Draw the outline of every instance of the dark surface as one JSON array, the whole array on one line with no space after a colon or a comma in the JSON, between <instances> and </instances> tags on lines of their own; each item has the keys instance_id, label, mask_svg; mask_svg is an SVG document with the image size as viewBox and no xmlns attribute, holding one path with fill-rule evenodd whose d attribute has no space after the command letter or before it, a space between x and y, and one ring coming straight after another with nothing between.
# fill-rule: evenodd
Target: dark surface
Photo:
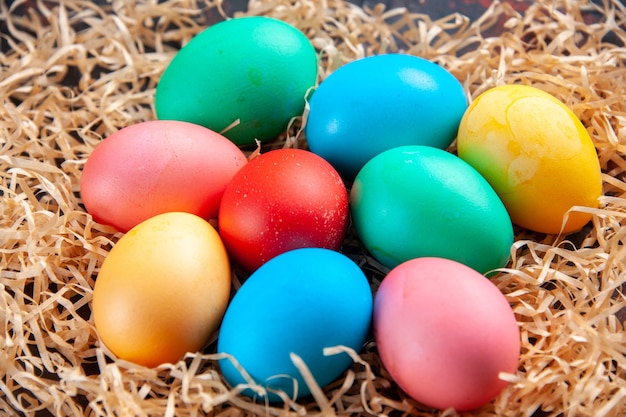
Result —
<instances>
[{"instance_id":1,"label":"dark surface","mask_svg":"<svg viewBox=\"0 0 626 417\"><path fill-rule=\"evenodd\" d=\"M349 2L365 8L373 8L379 3L385 4L387 9L405 7L409 11L415 13L427 14L432 19L440 18L456 12L460 13L474 19L480 16L493 2L490 0L346 0ZM230 15L232 11L245 10L248 0L228 0L224 2L224 10ZM517 10L522 11L535 1L515 0L503 0L502 3L509 3Z\"/></svg>"},{"instance_id":2,"label":"dark surface","mask_svg":"<svg viewBox=\"0 0 626 417\"><path fill-rule=\"evenodd\" d=\"M373 8L378 4L382 3L389 9L400 7L405 7L408 11L427 15L433 20L448 16L453 13L458 13L468 17L473 21L482 15L493 2L489 0L345 0L364 8ZM44 4L57 3L58 0L52 2L48 0L26 0L11 11L15 14L21 14L36 11L38 1ZM245 11L249 0L225 0L222 6L225 13L230 16L239 11ZM8 51L8 43L9 35L5 19L0 19L0 51L4 52ZM525 0L501 0L502 3L508 3L511 7L520 12L524 12L535 1ZM493 36L504 30L503 22L500 22L490 29L488 35ZM582 15L589 22L597 21L598 16L592 12L587 12ZM207 22L220 18L215 11L215 15L205 16ZM0 0L8 9L15 0ZM93 0L97 4L110 5L110 0ZM608 42L616 43L617 39L604 39ZM594 3L602 3L603 0L593 0ZM42 16L43 24L45 20Z\"/></svg>"},{"instance_id":3,"label":"dark surface","mask_svg":"<svg viewBox=\"0 0 626 417\"><path fill-rule=\"evenodd\" d=\"M493 2L490 0L388 0L384 1L368 0L350 0L350 2L360 6L372 8L378 3L384 3L389 8L406 7L408 11L415 13L427 14L432 19L437 19L456 12L467 16L472 20L480 16ZM535 1L511 1L505 0L501 3L509 3L517 10L522 11Z\"/></svg>"},{"instance_id":4,"label":"dark surface","mask_svg":"<svg viewBox=\"0 0 626 417\"><path fill-rule=\"evenodd\" d=\"M458 12L473 18L478 16L493 2L489 0L450 0L446 1L442 0L346 0L352 3L364 7L372 8L381 3L385 4L387 9L399 7L405 7L412 12L428 14L433 18L443 17L453 12ZM236 11L242 11L246 9L249 0L225 0L223 4L223 8L229 16ZM512 4L518 10L524 10L534 1L520 1L504 0L503 2ZM36 7L36 0L25 1L19 9L23 9L31 7ZM14 0L2 0L9 8L14 2ZM106 4L108 0L94 0L95 3L102 4Z\"/></svg>"},{"instance_id":5,"label":"dark surface","mask_svg":"<svg viewBox=\"0 0 626 417\"><path fill-rule=\"evenodd\" d=\"M346 0L352 3L365 8L373 8L379 3L385 4L387 9L402 7L406 7L408 11L416 13L426 14L433 20L449 15L456 12L467 16L473 20L482 15L492 2L489 0L437 0ZM231 16L238 11L245 11L249 0L224 0L223 9L226 14ZM3 53L9 49L6 37L9 37L6 22L2 19L0 22L0 47ZM37 10L37 0L27 0L11 11L15 14L21 14L26 13L29 9ZM506 0L501 1L505 3L510 3L516 10L523 11L534 1ZM1 0L9 9L15 0ZM95 3L106 5L108 0L94 0ZM57 3L43 0L43 3ZM207 19L211 20L212 16Z\"/></svg>"},{"instance_id":6,"label":"dark surface","mask_svg":"<svg viewBox=\"0 0 626 417\"><path fill-rule=\"evenodd\" d=\"M489 0L345 0L364 8L373 8L380 3L384 4L387 9L404 7L410 12L428 15L433 20L447 16L453 13L458 13L469 17L472 21L480 17L493 2ZM230 16L239 11L245 11L249 0L225 0L222 6L225 13ZM22 14L30 11L37 10L37 2L57 4L58 0L53 2L45 0L27 0L11 11L15 14ZM9 36L5 19L0 19L0 51L5 52L9 49L7 40ZM508 3L511 7L520 12L524 12L535 1L523 0L502 0L501 3ZM505 22L500 22L491 29L488 35L493 36L504 30L502 24ZM583 17L590 22L596 20L598 16L592 12L586 12ZM204 17L208 22L220 18L216 11L214 15ZM0 0L8 9L15 0ZM110 4L109 0L92 0L96 3L104 5ZM603 0L592 0L596 3L602 3ZM605 39L610 43L613 39ZM44 25L46 20L42 18L43 21Z\"/></svg>"}]
</instances>

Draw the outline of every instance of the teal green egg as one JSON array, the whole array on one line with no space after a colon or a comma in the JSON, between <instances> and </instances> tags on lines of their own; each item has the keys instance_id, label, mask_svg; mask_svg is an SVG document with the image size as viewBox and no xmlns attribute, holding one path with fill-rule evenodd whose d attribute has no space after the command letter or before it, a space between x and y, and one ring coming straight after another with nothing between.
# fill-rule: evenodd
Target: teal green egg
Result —
<instances>
[{"instance_id":1,"label":"teal green egg","mask_svg":"<svg viewBox=\"0 0 626 417\"><path fill-rule=\"evenodd\" d=\"M161 120L178 120L198 124L222 134L238 145L252 144L257 140L264 142L276 137L286 130L291 119L303 113L307 91L315 85L317 74L317 53L307 37L295 27L280 20L266 17L255 16L230 19L211 26L197 35L178 51L163 73L156 88L155 101L156 117Z\"/></svg>"},{"instance_id":2,"label":"teal green egg","mask_svg":"<svg viewBox=\"0 0 626 417\"><path fill-rule=\"evenodd\" d=\"M354 227L365 247L377 260L388 268L392 268L407 260L423 257L437 257L449 259L465 264L481 273L485 273L505 266L509 258L510 248L513 242L513 227L507 211L498 196L489 184L475 169L452 153L436 148L424 146L404 146L388 150L371 159L357 174L351 190L351 210Z\"/></svg>"}]
</instances>

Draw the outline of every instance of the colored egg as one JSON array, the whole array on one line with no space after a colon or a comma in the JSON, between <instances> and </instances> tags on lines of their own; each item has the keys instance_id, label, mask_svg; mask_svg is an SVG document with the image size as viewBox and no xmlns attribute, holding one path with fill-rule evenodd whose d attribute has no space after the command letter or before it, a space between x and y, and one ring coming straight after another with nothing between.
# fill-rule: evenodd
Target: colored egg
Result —
<instances>
[{"instance_id":1,"label":"colored egg","mask_svg":"<svg viewBox=\"0 0 626 417\"><path fill-rule=\"evenodd\" d=\"M303 113L307 90L315 85L317 74L317 56L314 48L306 36L293 26L273 18L255 16L230 19L211 26L197 35L176 54L162 75L156 89L155 106L158 119L182 120L202 125L223 134L238 145L253 144L255 140L265 141L276 137L286 129L291 119Z\"/></svg>"},{"instance_id":2,"label":"colored egg","mask_svg":"<svg viewBox=\"0 0 626 417\"><path fill-rule=\"evenodd\" d=\"M407 145L425 145L446 149L456 137L459 123L467 107L467 99L463 88L459 81L443 67L420 57L401 54L388 54L369 57L351 62L337 69L324 80L312 95L305 131L309 148L330 162L344 177L352 179L366 162L379 153L390 148Z\"/></svg>"},{"instance_id":3,"label":"colored egg","mask_svg":"<svg viewBox=\"0 0 626 417\"><path fill-rule=\"evenodd\" d=\"M597 207L602 190L601 170L593 142L582 123L570 109L552 95L534 87L519 85L505 85L488 90L478 96L468 109L460 125L458 135L458 155L481 173L491 184L506 206L514 223L527 229L548 234L567 233L579 230L591 220L591 214L572 210L576 206Z\"/></svg>"},{"instance_id":4,"label":"colored egg","mask_svg":"<svg viewBox=\"0 0 626 417\"><path fill-rule=\"evenodd\" d=\"M376 294L374 305L374 332L379 354L384 365L398 385L410 396L425 405L443 410L451 407L460 412L477 408L495 399L508 384L500 378L499 373L515 373L518 366L520 351L520 334L516 319L506 298L492 282L466 266L454 261L438 258L421 258L408 261L394 268L383 280Z\"/></svg>"},{"instance_id":5,"label":"colored egg","mask_svg":"<svg viewBox=\"0 0 626 417\"><path fill-rule=\"evenodd\" d=\"M234 176L224 192L218 217L220 234L232 259L247 270L251 272L270 259L284 252L303 247L318 247L339 250L346 233L349 217L349 199L347 190L338 173L327 161L308 151L300 149L277 149L260 155L252 160Z\"/></svg>"},{"instance_id":6,"label":"colored egg","mask_svg":"<svg viewBox=\"0 0 626 417\"><path fill-rule=\"evenodd\" d=\"M151 367L166 363L175 363L187 353L201 350L218 327L226 309L230 293L230 267L227 255L217 232L208 222L192 214L179 212L160 214L141 223L120 238L106 258L97 277L93 293L93 314L95 326L102 341L118 358Z\"/></svg>"},{"instance_id":7,"label":"colored egg","mask_svg":"<svg viewBox=\"0 0 626 417\"><path fill-rule=\"evenodd\" d=\"M208 220L216 218L224 189L236 172L248 162L241 150L226 138L206 128L189 123L176 121L149 121L128 126L114 133L99 144L88 158L83 171L80 186L80 193L87 211L99 222L113 226L123 233L150 217L166 212L181 211L195 214Z\"/></svg>"},{"instance_id":8,"label":"colored egg","mask_svg":"<svg viewBox=\"0 0 626 417\"><path fill-rule=\"evenodd\" d=\"M235 295L226 311L218 339L218 352L231 355L219 362L222 373L231 386L254 383L264 388L264 392L247 389L243 394L260 399L281 400L277 393L281 391L293 399L308 395L311 390L292 356L297 355L312 375L317 385L323 387L338 378L353 362L346 352L325 355L324 349L341 346L360 351L369 334L372 314L372 295L368 281L358 266L343 254L323 248L301 248L281 254L264 264L247 279ZM246 371L246 378L235 365L232 358Z\"/></svg>"},{"instance_id":9,"label":"colored egg","mask_svg":"<svg viewBox=\"0 0 626 417\"><path fill-rule=\"evenodd\" d=\"M376 156L365 165L356 177L351 192L352 219L356 231L364 245L379 262L390 268L410 259L420 257L438 257L455 260L471 267L482 273L505 266L513 239L513 227L507 211L495 192L481 175L468 164L449 152L431 147L415 145L391 149Z\"/></svg>"}]
</instances>

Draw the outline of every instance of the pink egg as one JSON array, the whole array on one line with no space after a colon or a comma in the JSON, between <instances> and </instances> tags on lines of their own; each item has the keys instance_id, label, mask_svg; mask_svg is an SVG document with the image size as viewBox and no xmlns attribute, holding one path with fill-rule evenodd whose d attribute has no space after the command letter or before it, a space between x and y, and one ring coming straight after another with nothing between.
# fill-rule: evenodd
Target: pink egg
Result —
<instances>
[{"instance_id":1,"label":"pink egg","mask_svg":"<svg viewBox=\"0 0 626 417\"><path fill-rule=\"evenodd\" d=\"M518 366L520 350L520 333L513 311L503 294L490 280L467 266L454 261L438 258L418 258L400 264L385 277L376 294L374 308L374 333L383 364L397 384L410 396L424 405L443 410L451 407L459 411L475 409L493 400L508 384L498 376L501 372L514 373Z\"/></svg>"},{"instance_id":2,"label":"pink egg","mask_svg":"<svg viewBox=\"0 0 626 417\"><path fill-rule=\"evenodd\" d=\"M238 147L225 137L202 126L180 121L148 121L129 126L116 132L101 142L88 158L82 174L80 191L86 210L99 222L113 226L124 233L141 222L158 214L177 211L191 213L208 220L216 218L224 189L236 172L247 163L246 157Z\"/></svg>"}]
</instances>

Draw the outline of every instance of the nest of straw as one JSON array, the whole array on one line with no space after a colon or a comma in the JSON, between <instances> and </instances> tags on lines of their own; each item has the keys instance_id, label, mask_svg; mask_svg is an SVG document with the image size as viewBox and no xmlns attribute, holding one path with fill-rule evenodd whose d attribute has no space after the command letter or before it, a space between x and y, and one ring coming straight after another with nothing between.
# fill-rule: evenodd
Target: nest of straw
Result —
<instances>
[{"instance_id":1,"label":"nest of straw","mask_svg":"<svg viewBox=\"0 0 626 417\"><path fill-rule=\"evenodd\" d=\"M0 3L3 51L0 57L0 413L9 416L115 416L373 415L456 416L454 410L438 411L426 409L399 390L382 366L372 341L358 354L353 351L354 365L336 382L303 401L271 406L252 402L228 388L219 373L213 344L201 352L190 353L177 363L149 369L115 359L100 342L92 322L90 307L94 280L105 257L121 234L92 220L82 207L78 187L82 168L91 151L104 138L124 126L154 118L153 96L160 75L178 49L213 21L230 17L220 0L113 1L102 6L87 0ZM457 13L437 20L402 9L361 8L340 0L250 0L245 14L275 16L303 30L320 54L320 81L340 65L365 56L390 52L409 52L441 64L461 80L470 98L500 83L531 84L557 96L583 121L595 144L603 172L604 192L598 209L590 209L594 220L582 231L570 236L539 235L518 229L508 265L492 279L510 301L521 328L522 348L518 372L507 377L511 384L491 403L464 416L623 416L626 400L626 161L626 10L620 1L537 1L521 13L505 3L495 2L475 21ZM384 273L351 236L344 248L370 275L374 290ZM299 119L295 119L288 131L269 146L306 146ZM502 35L491 35L495 24L507 29Z\"/></svg>"}]
</instances>

